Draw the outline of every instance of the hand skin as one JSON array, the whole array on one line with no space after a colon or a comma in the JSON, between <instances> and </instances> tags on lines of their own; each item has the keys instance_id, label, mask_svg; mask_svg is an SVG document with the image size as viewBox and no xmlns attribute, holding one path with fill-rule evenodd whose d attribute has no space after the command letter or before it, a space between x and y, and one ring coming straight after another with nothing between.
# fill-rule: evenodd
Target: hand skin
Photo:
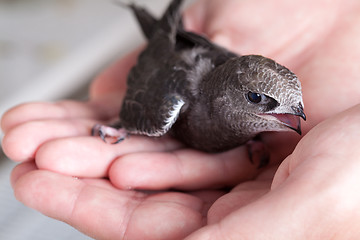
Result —
<instances>
[{"instance_id":1,"label":"hand skin","mask_svg":"<svg viewBox=\"0 0 360 240\"><path fill-rule=\"evenodd\" d=\"M271 150L272 165L260 170L248 161L245 146L224 153L208 154L185 148L177 142L168 138L152 139L144 137L133 136L118 145L105 144L98 138L88 136L94 123L107 122L116 117L124 94L126 75L136 59L138 52L132 53L117 62L98 77L91 86L89 102L64 101L55 103L28 103L11 109L3 116L1 125L4 132L3 147L6 154L19 164L12 172L11 180L15 195L23 203L49 216L68 223L88 235L100 239L239 239L360 239L360 193L358 189L360 182L360 136L360 86L360 3L356 0L317 1L251 0L200 0L185 13L185 23L188 29L205 33L215 42L242 54L258 53L272 58L293 70L299 77L302 83L305 108L308 120L303 126L305 135L301 140L293 133L267 133L262 137ZM221 187L232 188L230 192L223 191ZM144 189L149 191L136 191L132 189Z\"/></svg>"}]
</instances>

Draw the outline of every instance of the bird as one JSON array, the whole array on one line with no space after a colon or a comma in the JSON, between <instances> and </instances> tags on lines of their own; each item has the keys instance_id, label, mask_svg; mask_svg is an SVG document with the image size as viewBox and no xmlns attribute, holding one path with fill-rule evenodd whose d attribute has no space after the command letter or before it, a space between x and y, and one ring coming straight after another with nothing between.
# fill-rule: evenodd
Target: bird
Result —
<instances>
[{"instance_id":1,"label":"bird","mask_svg":"<svg viewBox=\"0 0 360 240\"><path fill-rule=\"evenodd\" d=\"M206 152L223 152L248 143L257 138L261 132L286 131L294 131L301 135L300 117L306 121L300 81L297 76L287 68L269 58L259 55L240 55L232 52L212 42L205 36L185 30L182 21L181 10L182 0L172 0L162 16L158 20L144 8L132 3L126 4L133 12L147 40L147 46L140 54L134 67L130 70L127 81L127 89L120 112L118 121L111 125L96 124L92 130L92 135L99 136L105 141L109 138L115 139L113 143L119 143L131 135L143 135L151 137L160 137L167 134L180 141L188 147Z\"/></svg>"}]
</instances>

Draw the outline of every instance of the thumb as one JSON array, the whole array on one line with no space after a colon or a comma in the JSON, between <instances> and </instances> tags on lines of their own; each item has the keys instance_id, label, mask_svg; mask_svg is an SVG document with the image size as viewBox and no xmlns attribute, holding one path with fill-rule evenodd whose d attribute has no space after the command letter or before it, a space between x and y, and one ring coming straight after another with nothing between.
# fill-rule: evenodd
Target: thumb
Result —
<instances>
[{"instance_id":1,"label":"thumb","mask_svg":"<svg viewBox=\"0 0 360 240\"><path fill-rule=\"evenodd\" d=\"M360 184L360 164L358 160L360 150L355 143L359 142L360 123L360 104L336 116L321 123L314 128L301 140L292 154L285 160L276 173L271 190L260 198L236 210L217 223L206 227L188 237L187 239L201 239L291 239L360 239L360 209L359 205L360 195L358 188Z\"/></svg>"}]
</instances>

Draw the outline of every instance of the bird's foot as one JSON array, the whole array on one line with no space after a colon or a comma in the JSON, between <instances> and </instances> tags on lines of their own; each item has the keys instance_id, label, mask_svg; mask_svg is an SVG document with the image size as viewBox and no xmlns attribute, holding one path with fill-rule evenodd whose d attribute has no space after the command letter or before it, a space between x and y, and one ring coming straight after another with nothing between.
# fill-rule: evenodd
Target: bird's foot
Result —
<instances>
[{"instance_id":1,"label":"bird's foot","mask_svg":"<svg viewBox=\"0 0 360 240\"><path fill-rule=\"evenodd\" d=\"M116 128L104 125L98 124L96 124L92 129L92 133L91 131L92 136L100 136L101 138L104 142L108 142L107 139L107 138L111 138L116 140L112 142L112 144L116 144L124 140L129 135L127 131L123 128Z\"/></svg>"},{"instance_id":2,"label":"bird's foot","mask_svg":"<svg viewBox=\"0 0 360 240\"><path fill-rule=\"evenodd\" d=\"M269 151L267 147L261 140L255 139L250 141L246 144L249 157L251 163L259 162L258 168L261 168L266 166L267 165L268 165L270 159L270 155Z\"/></svg>"}]
</instances>

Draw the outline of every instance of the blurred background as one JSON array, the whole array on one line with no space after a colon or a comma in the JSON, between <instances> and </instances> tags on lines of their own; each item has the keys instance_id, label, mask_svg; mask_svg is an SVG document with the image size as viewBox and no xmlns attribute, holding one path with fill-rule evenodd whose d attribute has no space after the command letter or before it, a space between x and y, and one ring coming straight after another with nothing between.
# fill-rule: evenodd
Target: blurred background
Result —
<instances>
[{"instance_id":1,"label":"blurred background","mask_svg":"<svg viewBox=\"0 0 360 240\"><path fill-rule=\"evenodd\" d=\"M0 116L9 108L20 103L31 101L53 101L65 98L86 99L87 87L94 76L111 62L140 45L144 41L139 28L130 11L119 6L112 0L0 0ZM35 211L24 206L14 198L9 181L10 171L16 165L5 157L4 152L0 152L0 239L12 240L35 239L39 240L78 239L91 239L71 227L61 222L49 218ZM136 3L146 7L158 16L170 1L159 0L136 0Z\"/></svg>"}]
</instances>

